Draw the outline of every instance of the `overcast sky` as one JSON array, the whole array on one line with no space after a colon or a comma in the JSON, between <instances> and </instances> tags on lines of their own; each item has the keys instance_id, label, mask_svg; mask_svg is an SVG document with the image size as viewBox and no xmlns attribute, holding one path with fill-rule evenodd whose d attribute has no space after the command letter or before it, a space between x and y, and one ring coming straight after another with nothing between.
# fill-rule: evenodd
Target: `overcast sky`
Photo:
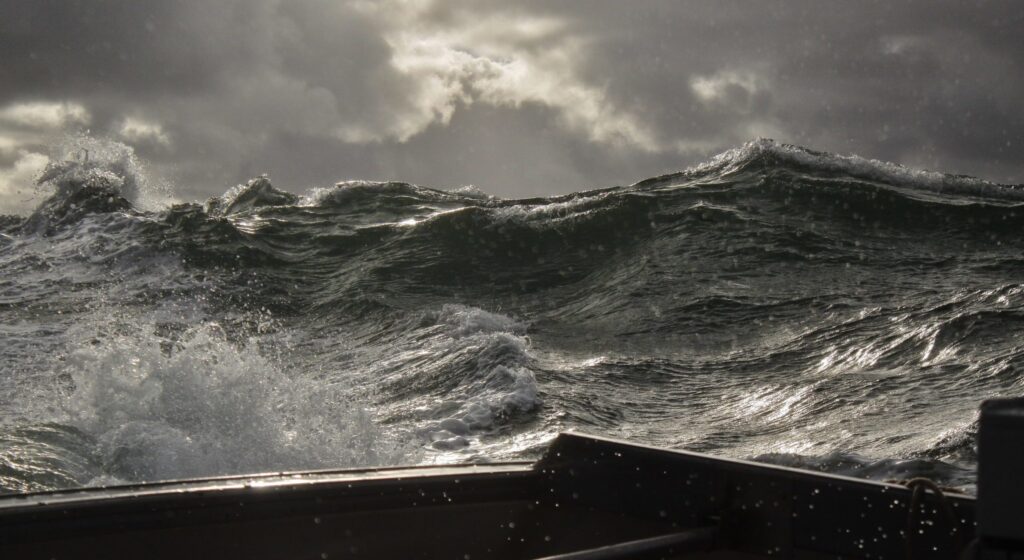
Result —
<instances>
[{"instance_id":1,"label":"overcast sky","mask_svg":"<svg viewBox=\"0 0 1024 560\"><path fill-rule=\"evenodd\" d=\"M257 174L269 173L276 186L296 192L346 179L396 179L444 189L471 184L495 195L522 197L625 184L687 166L757 137L1011 183L1024 183L1024 2L860 2L808 0L762 1L395 2L312 0L0 0L0 213L23 212L32 205L28 188L64 134L82 130L131 145L154 174L172 183L181 200L204 199Z\"/></svg>"}]
</instances>

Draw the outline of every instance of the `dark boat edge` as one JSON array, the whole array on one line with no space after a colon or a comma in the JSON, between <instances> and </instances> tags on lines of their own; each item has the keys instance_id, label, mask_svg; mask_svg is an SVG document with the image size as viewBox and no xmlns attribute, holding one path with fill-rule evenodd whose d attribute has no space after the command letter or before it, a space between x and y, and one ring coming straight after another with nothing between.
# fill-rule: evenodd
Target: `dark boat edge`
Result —
<instances>
[{"instance_id":1,"label":"dark boat edge","mask_svg":"<svg viewBox=\"0 0 1024 560\"><path fill-rule=\"evenodd\" d=\"M538 462L377 468L276 473L69 490L0 497L0 558L341 558L550 558L568 560L607 558L957 558L1014 559L1024 556L1024 486L1017 483L1024 466L1024 399L1003 399L984 402L980 413L978 497L945 494L928 480L913 481L913 487L650 446L580 433L559 434Z\"/></svg>"},{"instance_id":2,"label":"dark boat edge","mask_svg":"<svg viewBox=\"0 0 1024 560\"><path fill-rule=\"evenodd\" d=\"M898 483L878 481L746 460L721 457L703 453L641 444L621 439L567 430L555 437L542 457L536 461L517 461L439 465L411 465L359 468L282 471L120 484L15 494L0 495L0 514L21 508L36 509L41 506L62 506L74 503L159 497L263 488L287 488L293 490L306 485L325 486L384 479L412 481L424 477L458 477L520 473L534 471L556 473L557 469L586 459L615 457L621 450L655 455L669 453L696 464L722 467L735 472L772 473L780 477L791 476L798 478L877 487L881 491L907 491L906 487ZM974 501L972 496L955 494L952 499Z\"/></svg>"},{"instance_id":3,"label":"dark boat edge","mask_svg":"<svg viewBox=\"0 0 1024 560\"><path fill-rule=\"evenodd\" d=\"M650 446L578 433L565 433L556 437L538 462L362 469L268 474L61 491L0 498L0 556L24 558L87 557L130 557L141 553L154 558L198 557L314 558L358 556L382 558L489 557L512 558L756 557L827 558L885 558L904 555L908 546L950 557L975 536L975 498L960 496L915 495L903 486Z\"/></svg>"}]
</instances>

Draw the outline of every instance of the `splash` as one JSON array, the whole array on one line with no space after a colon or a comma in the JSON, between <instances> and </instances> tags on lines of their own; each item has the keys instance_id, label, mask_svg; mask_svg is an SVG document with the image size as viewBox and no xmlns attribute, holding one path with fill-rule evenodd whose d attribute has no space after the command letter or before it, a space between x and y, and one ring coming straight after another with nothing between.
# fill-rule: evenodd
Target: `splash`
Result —
<instances>
[{"instance_id":1,"label":"splash","mask_svg":"<svg viewBox=\"0 0 1024 560\"><path fill-rule=\"evenodd\" d=\"M335 384L326 386L300 374L289 374L261 353L256 339L233 344L216 323L205 323L188 329L174 342L154 334L154 325L121 326L120 334L80 344L67 356L65 371L73 385L65 401L69 424L95 439L104 474L123 480L152 480L234 473L401 463L409 460L403 447L388 441L366 410L348 400L346 386Z\"/></svg>"},{"instance_id":2,"label":"splash","mask_svg":"<svg viewBox=\"0 0 1024 560\"><path fill-rule=\"evenodd\" d=\"M136 155L132 147L118 141L90 136L86 133L69 134L52 149L49 162L37 180L39 186L52 189L57 197L66 197L85 185L101 183L111 186L134 206L141 209L156 210L173 200L170 185L153 179L146 166Z\"/></svg>"}]
</instances>

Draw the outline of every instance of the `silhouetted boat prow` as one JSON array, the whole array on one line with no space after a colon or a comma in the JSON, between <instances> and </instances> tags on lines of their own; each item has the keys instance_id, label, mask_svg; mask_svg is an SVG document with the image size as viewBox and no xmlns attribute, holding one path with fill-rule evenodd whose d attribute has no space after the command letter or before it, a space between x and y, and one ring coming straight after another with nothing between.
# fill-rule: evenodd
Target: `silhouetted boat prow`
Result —
<instances>
[{"instance_id":1,"label":"silhouetted boat prow","mask_svg":"<svg viewBox=\"0 0 1024 560\"><path fill-rule=\"evenodd\" d=\"M1024 434L1024 409L1019 401L992 401L982 408L979 499L911 490L902 486L650 447L581 434L561 434L537 463L394 468L260 475L33 494L0 498L0 557L7 558L470 558L839 558L956 558L969 542L987 558L1014 559L1021 549L1020 488L1007 482L1021 469L1020 448L998 443ZM988 519L978 531L975 513Z\"/></svg>"}]
</instances>

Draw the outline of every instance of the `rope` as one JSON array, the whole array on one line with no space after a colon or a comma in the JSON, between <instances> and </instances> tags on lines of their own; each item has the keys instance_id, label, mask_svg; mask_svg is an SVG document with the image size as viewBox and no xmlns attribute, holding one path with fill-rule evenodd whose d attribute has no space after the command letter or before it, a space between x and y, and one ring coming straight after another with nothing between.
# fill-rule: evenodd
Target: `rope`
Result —
<instances>
[{"instance_id":1,"label":"rope","mask_svg":"<svg viewBox=\"0 0 1024 560\"><path fill-rule=\"evenodd\" d=\"M913 536L915 527L918 523L917 517L922 505L922 501L929 490L938 498L939 503L945 514L954 540L953 557L955 558L963 547L962 536L962 531L957 520L956 514L941 488L934 482L928 478L918 477L905 482L905 486L912 491L912 495L909 506L906 537L906 554L907 560L914 560Z\"/></svg>"}]
</instances>

